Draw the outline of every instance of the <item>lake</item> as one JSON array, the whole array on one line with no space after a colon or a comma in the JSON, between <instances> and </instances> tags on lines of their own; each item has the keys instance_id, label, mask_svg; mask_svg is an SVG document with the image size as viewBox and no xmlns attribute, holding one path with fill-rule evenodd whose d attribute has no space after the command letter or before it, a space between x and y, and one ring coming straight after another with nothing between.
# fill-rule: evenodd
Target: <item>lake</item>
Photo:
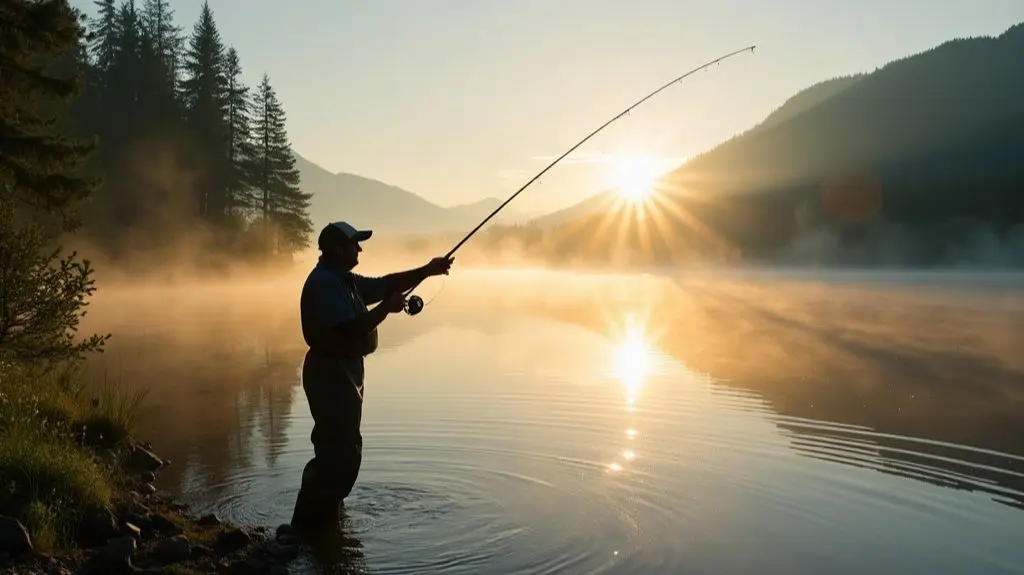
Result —
<instances>
[{"instance_id":1,"label":"lake","mask_svg":"<svg viewBox=\"0 0 1024 575\"><path fill-rule=\"evenodd\" d=\"M381 349L367 360L363 469L347 508L354 566L372 573L831 573L1022 573L1024 547L1024 284L1019 276L761 272L626 276L535 271L456 271L448 279L432 278L417 291L430 303L419 317L393 316L381 327ZM311 421L299 378L304 352L296 311L302 276L275 283L125 291L101 286L82 328L113 332L107 352L91 362L93 376L150 389L141 432L171 464L157 486L179 495L198 510L243 523L273 526L289 521L302 468L311 455ZM294 573L315 572L304 555L292 567Z\"/></svg>"}]
</instances>

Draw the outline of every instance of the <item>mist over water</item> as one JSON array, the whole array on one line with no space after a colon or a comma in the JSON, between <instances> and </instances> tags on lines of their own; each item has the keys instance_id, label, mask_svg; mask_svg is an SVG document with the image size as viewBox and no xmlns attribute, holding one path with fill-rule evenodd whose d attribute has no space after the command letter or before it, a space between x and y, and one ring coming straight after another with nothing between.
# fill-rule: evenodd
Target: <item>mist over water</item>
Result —
<instances>
[{"instance_id":1,"label":"mist over water","mask_svg":"<svg viewBox=\"0 0 1024 575\"><path fill-rule=\"evenodd\" d=\"M618 275L529 270L469 270L456 265L451 278L431 278L416 291L430 303L419 317L393 316L381 327L381 349L367 360L363 471L348 506L347 528L358 550L356 562L373 573L866 573L1016 573L1024 558L1019 542L1024 516L1024 287L1020 274L754 270ZM107 351L89 364L92 377L150 389L141 432L171 464L157 486L181 495L201 511L214 511L230 520L274 526L288 521L303 466L311 455L311 422L299 379L304 348L298 322L298 293L312 259L275 277L239 276L217 283L131 285L112 281L97 292L81 330L113 332ZM421 261L372 257L358 271L374 274ZM309 557L299 557L294 572L315 572Z\"/></svg>"}]
</instances>

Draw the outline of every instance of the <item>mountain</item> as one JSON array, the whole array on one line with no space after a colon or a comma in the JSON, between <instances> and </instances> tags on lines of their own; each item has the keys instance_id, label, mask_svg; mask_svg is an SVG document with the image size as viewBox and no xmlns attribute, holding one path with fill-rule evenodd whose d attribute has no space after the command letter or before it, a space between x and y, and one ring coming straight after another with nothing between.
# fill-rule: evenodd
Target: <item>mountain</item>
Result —
<instances>
[{"instance_id":1,"label":"mountain","mask_svg":"<svg viewBox=\"0 0 1024 575\"><path fill-rule=\"evenodd\" d=\"M862 74L853 76L828 80L816 84L800 92L789 99L748 132L752 134L764 131L802 113L853 85L866 76ZM532 219L530 224L543 228L550 228L589 214L603 210L616 202L618 192L615 188L598 193L583 201L563 209ZM659 185L663 186L665 181L660 181Z\"/></svg>"},{"instance_id":2,"label":"mountain","mask_svg":"<svg viewBox=\"0 0 1024 575\"><path fill-rule=\"evenodd\" d=\"M660 261L729 255L753 259L788 258L805 249L815 261L867 264L882 263L923 265L973 258L1024 263L1024 97L1024 24L1015 25L999 36L952 40L922 53L895 61L869 73L821 82L793 96L758 125L683 164L657 183L663 195L656 234L637 217L614 215L606 209L611 191L532 223L549 230L548 247L568 258L585 239L594 257L602 257L623 246L611 244L623 237L632 256ZM601 226L619 228L621 235L590 238Z\"/></svg>"},{"instance_id":3,"label":"mountain","mask_svg":"<svg viewBox=\"0 0 1024 575\"><path fill-rule=\"evenodd\" d=\"M439 206L410 191L373 179L349 173L332 173L293 151L304 191L313 194L310 207L310 215L316 231L331 221L342 220L349 221L358 227L366 227L389 234L404 235L428 234L455 231L468 231L500 204L501 200L494 198L486 198L473 203L447 207ZM491 221L508 223L517 221L523 217L507 207Z\"/></svg>"}]
</instances>

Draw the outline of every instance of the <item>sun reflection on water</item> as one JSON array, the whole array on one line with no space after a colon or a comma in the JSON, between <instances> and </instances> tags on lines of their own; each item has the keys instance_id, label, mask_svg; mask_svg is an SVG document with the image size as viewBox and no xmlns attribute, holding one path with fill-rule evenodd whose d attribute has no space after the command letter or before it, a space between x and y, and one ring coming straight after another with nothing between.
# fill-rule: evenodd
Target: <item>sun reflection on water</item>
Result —
<instances>
[{"instance_id":1,"label":"sun reflection on water","mask_svg":"<svg viewBox=\"0 0 1024 575\"><path fill-rule=\"evenodd\" d=\"M642 329L638 324L634 316L629 316L621 339L614 352L612 372L625 386L627 403L630 406L635 406L637 399L637 395L650 372L651 366L651 349Z\"/></svg>"},{"instance_id":2,"label":"sun reflection on water","mask_svg":"<svg viewBox=\"0 0 1024 575\"><path fill-rule=\"evenodd\" d=\"M629 414L627 427L624 432L628 443L619 453L619 461L610 462L607 467L612 472L624 471L624 463L631 462L637 457L632 445L638 433L634 422L638 398L643 387L652 370L653 365L653 349L642 325L635 315L628 315L625 319L624 325L620 333L616 334L616 345L611 357L611 375L625 387L626 410Z\"/></svg>"}]
</instances>

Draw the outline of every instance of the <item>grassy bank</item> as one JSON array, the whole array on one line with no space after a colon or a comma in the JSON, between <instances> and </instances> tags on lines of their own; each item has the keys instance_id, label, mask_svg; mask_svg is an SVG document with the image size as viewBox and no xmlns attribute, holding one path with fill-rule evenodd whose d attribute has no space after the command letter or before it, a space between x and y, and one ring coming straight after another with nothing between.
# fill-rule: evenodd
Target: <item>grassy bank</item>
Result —
<instances>
[{"instance_id":1,"label":"grassy bank","mask_svg":"<svg viewBox=\"0 0 1024 575\"><path fill-rule=\"evenodd\" d=\"M7 365L0 367L0 514L18 520L26 527L37 550L56 552L73 548L80 537L77 528L92 514L112 509L128 480L122 461L131 439L144 393L132 393L107 384L98 395L88 394L79 373L72 369L44 371Z\"/></svg>"},{"instance_id":2,"label":"grassy bank","mask_svg":"<svg viewBox=\"0 0 1024 575\"><path fill-rule=\"evenodd\" d=\"M205 573L288 573L286 565L298 555L298 542L284 525L274 538L266 526L243 529L210 515L198 516L187 513L187 507L156 487L156 472L170 463L154 455L149 444L137 442L134 431L146 393L132 392L115 384L105 384L95 393L74 370L44 372L0 364L0 572L16 574L70 573L99 574L143 572L176 574Z\"/></svg>"}]
</instances>

